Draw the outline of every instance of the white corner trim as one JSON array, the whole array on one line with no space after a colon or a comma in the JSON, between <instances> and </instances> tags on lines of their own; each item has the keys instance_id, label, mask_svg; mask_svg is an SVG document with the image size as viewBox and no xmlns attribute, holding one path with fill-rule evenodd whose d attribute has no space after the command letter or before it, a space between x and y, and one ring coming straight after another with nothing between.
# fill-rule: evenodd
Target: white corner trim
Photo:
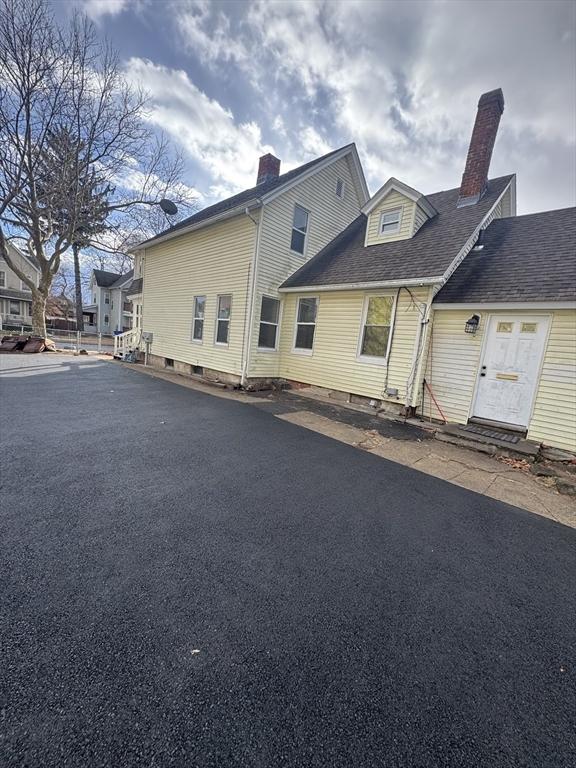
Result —
<instances>
[{"instance_id":1,"label":"white corner trim","mask_svg":"<svg viewBox=\"0 0 576 768\"><path fill-rule=\"evenodd\" d=\"M281 293L300 293L313 292L336 291L359 290L377 290L382 288L413 287L433 285L442 282L442 276L406 279L375 282L366 282L324 285L316 285L280 288L277 290Z\"/></svg>"}]
</instances>

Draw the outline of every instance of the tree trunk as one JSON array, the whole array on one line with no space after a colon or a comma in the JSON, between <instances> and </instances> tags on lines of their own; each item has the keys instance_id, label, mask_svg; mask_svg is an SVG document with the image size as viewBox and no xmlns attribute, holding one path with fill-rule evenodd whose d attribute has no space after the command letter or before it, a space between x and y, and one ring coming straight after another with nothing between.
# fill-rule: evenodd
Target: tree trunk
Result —
<instances>
[{"instance_id":1,"label":"tree trunk","mask_svg":"<svg viewBox=\"0 0 576 768\"><path fill-rule=\"evenodd\" d=\"M41 288L36 288L32 290L32 318L33 334L45 338L46 336L46 304L48 292L47 290L45 291Z\"/></svg>"},{"instance_id":2,"label":"tree trunk","mask_svg":"<svg viewBox=\"0 0 576 768\"><path fill-rule=\"evenodd\" d=\"M74 263L75 293L76 321L76 325L77 331L83 332L84 328L82 294L81 276L80 271L79 254L80 248L78 244L74 243L72 247L73 251Z\"/></svg>"}]
</instances>

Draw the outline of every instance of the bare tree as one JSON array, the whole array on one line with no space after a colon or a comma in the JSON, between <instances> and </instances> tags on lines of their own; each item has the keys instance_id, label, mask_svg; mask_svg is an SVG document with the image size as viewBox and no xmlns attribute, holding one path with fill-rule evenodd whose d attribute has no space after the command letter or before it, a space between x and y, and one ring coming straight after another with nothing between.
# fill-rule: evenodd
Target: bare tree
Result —
<instances>
[{"instance_id":1,"label":"bare tree","mask_svg":"<svg viewBox=\"0 0 576 768\"><path fill-rule=\"evenodd\" d=\"M188 190L178 183L182 169L181 159L171 154L164 139L156 140L145 120L146 108L145 94L124 80L115 51L97 39L94 28L85 16L75 15L66 31L57 27L45 0L0 0L0 211L0 254L32 293L32 320L35 333L45 336L45 304L64 252L79 240L79 232L85 229L86 185L95 182L94 189L105 206L105 219L110 230L118 229L127 211L150 208L169 194L184 210L194 204ZM41 268L38 288L11 260L6 244L11 237L20 240ZM59 133L68 137L54 154L54 137ZM90 242L105 231L98 228L88 238Z\"/></svg>"}]
</instances>

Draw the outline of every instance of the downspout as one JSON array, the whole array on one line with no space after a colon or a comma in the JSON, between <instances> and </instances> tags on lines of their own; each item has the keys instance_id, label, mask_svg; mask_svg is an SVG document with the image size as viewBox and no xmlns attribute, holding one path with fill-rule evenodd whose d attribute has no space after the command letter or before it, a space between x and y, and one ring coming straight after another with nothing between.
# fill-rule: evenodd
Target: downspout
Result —
<instances>
[{"instance_id":1,"label":"downspout","mask_svg":"<svg viewBox=\"0 0 576 768\"><path fill-rule=\"evenodd\" d=\"M248 369L250 357L252 338L252 329L254 313L254 301L256 286L257 266L260 243L261 224L264 214L264 210L260 200L260 215L258 221L253 218L248 207L245 208L245 214L253 223L256 227L255 247L253 257L248 271L247 280L247 295L245 313L245 323L242 347L241 364L241 387L245 387L248 376Z\"/></svg>"},{"instance_id":2,"label":"downspout","mask_svg":"<svg viewBox=\"0 0 576 768\"><path fill-rule=\"evenodd\" d=\"M422 365L424 358L423 352L425 348L427 335L427 329L430 322L430 317L434 292L434 287L430 286L426 308L419 325L417 342L415 350L411 375L407 383L406 404L407 408L414 408L414 392L418 390L418 383L422 370Z\"/></svg>"}]
</instances>

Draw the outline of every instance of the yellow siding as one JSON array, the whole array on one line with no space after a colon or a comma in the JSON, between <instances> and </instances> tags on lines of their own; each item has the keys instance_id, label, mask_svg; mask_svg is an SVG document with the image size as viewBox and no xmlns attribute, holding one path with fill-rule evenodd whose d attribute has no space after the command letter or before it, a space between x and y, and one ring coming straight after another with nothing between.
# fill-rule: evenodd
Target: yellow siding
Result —
<instances>
[{"instance_id":1,"label":"yellow siding","mask_svg":"<svg viewBox=\"0 0 576 768\"><path fill-rule=\"evenodd\" d=\"M278 286L289 276L326 245L341 231L360 214L360 208L364 201L359 199L351 171L349 158L345 157L305 180L268 204L264 210L261 229L257 271L257 283L254 304L254 320L252 332L249 376L279 376L279 351L258 350L259 319L262 295L278 298ZM310 212L308 237L304 256L293 252L290 248L294 207L295 203L301 205ZM336 182L340 177L345 183L345 196L341 199L335 195Z\"/></svg>"},{"instance_id":2,"label":"yellow siding","mask_svg":"<svg viewBox=\"0 0 576 768\"><path fill-rule=\"evenodd\" d=\"M145 255L143 290L143 330L154 333L151 353L160 356L233 374L241 374L243 337L247 305L249 272L254 252L256 226L245 214L148 248ZM229 346L214 345L217 298L218 294L232 294ZM195 295L206 295L206 304L203 343L191 342L193 299Z\"/></svg>"},{"instance_id":3,"label":"yellow siding","mask_svg":"<svg viewBox=\"0 0 576 768\"><path fill-rule=\"evenodd\" d=\"M490 313L477 308L463 310L438 310L434 312L425 375L444 414L449 421L466 424L471 413L484 333ZM576 450L576 310L536 311L519 311L505 311L506 315L540 314L551 315L551 327L543 363L542 373L535 400L533 414L528 430L528 438L567 450ZM464 334L465 321L474 313L482 315L480 329L476 335ZM439 418L438 411L426 392L424 400L424 415Z\"/></svg>"},{"instance_id":4,"label":"yellow siding","mask_svg":"<svg viewBox=\"0 0 576 768\"><path fill-rule=\"evenodd\" d=\"M528 438L556 447L576 452L576 309L554 312L543 364L542 373L537 393L533 414L528 433Z\"/></svg>"},{"instance_id":5,"label":"yellow siding","mask_svg":"<svg viewBox=\"0 0 576 768\"><path fill-rule=\"evenodd\" d=\"M372 245L387 242L391 242L410 238L414 230L414 222L416 205L413 201L397 192L396 190L392 190L372 212L368 215L366 245ZM379 235L380 221L381 213L397 208L402 208L402 216L400 224L400 231L396 234L385 236Z\"/></svg>"},{"instance_id":6,"label":"yellow siding","mask_svg":"<svg viewBox=\"0 0 576 768\"><path fill-rule=\"evenodd\" d=\"M330 291L320 293L313 354L309 355L298 354L292 350L295 327L295 317L298 295L290 294L285 297L282 327L280 372L283 378L379 399L393 399L383 396L386 385L386 366L361 362L357 358L365 296L376 292L352 291ZM399 389L399 398L393 398L394 402L405 403L406 387L412 371L415 342L420 320L418 308L406 290L402 288L397 302L394 332L388 376L388 387ZM426 302L428 289L410 289L417 302Z\"/></svg>"}]
</instances>

